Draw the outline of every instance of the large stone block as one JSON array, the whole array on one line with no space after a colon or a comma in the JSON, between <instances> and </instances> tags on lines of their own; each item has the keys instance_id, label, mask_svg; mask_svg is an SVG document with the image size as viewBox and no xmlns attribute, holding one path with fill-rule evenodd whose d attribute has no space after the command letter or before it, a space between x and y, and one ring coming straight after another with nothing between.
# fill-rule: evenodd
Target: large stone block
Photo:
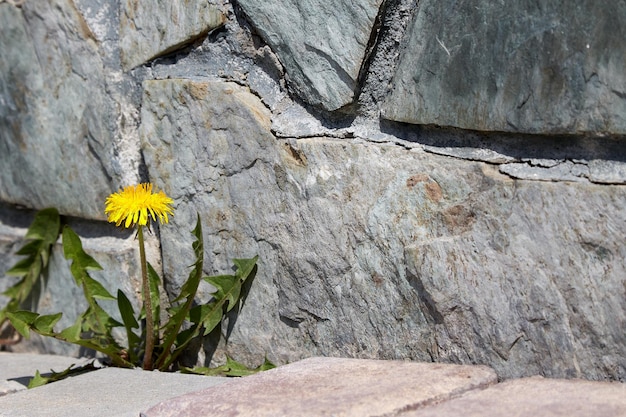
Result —
<instances>
[{"instance_id":1,"label":"large stone block","mask_svg":"<svg viewBox=\"0 0 626 417\"><path fill-rule=\"evenodd\" d=\"M239 0L238 4L246 14L253 25L278 56L286 70L290 84L295 91L304 101L328 110L335 110L351 103L354 99L358 76L368 48L368 44L382 0L337 1L315 0L264 1L248 0Z\"/></svg>"},{"instance_id":2,"label":"large stone block","mask_svg":"<svg viewBox=\"0 0 626 417\"><path fill-rule=\"evenodd\" d=\"M550 376L581 376L594 379L625 377L626 336L623 331L626 314L624 245L626 194L624 187L510 180L490 165L408 150L392 145L320 138L295 141L276 141L270 133L268 111L245 88L231 83L167 80L146 82L142 109L144 153L151 178L175 199L176 211L171 224L160 228L168 288L180 287L192 263L191 234L197 210L204 224L206 273L229 273L230 258L260 255L259 271L240 314L229 317L227 352L236 358L256 365L265 354L278 364L313 355L414 359L489 364L504 378L541 373ZM209 300L208 288L201 288L200 300Z\"/></svg>"},{"instance_id":3,"label":"large stone block","mask_svg":"<svg viewBox=\"0 0 626 417\"><path fill-rule=\"evenodd\" d=\"M425 0L420 2L392 84L392 91L383 105L384 117L400 122L453 126L470 129L538 133L626 133L626 42L626 3L615 0L601 2L586 0L573 4L566 2L536 2L528 0L513 2L483 2L478 0L459 2Z\"/></svg>"},{"instance_id":4,"label":"large stone block","mask_svg":"<svg viewBox=\"0 0 626 417\"><path fill-rule=\"evenodd\" d=\"M173 51L205 35L225 23L225 17L213 1L200 0L180 2L170 1L122 0L121 4L120 23L120 52L123 67L127 70L142 64L156 57Z\"/></svg>"},{"instance_id":5,"label":"large stone block","mask_svg":"<svg viewBox=\"0 0 626 417\"><path fill-rule=\"evenodd\" d=\"M64 214L100 219L104 218L103 207L104 199L115 188L116 164L109 121L115 117L115 106L106 93L104 71L97 46L90 31L71 1L60 0L51 2L27 2L20 9L7 3L0 4L0 147L0 200L38 209L54 205Z\"/></svg>"},{"instance_id":6,"label":"large stone block","mask_svg":"<svg viewBox=\"0 0 626 417\"><path fill-rule=\"evenodd\" d=\"M217 268L223 271L231 266L223 256L234 243L231 239L231 233L235 233L236 225L244 223L237 210L233 210L230 189L224 186L224 181L233 182L251 167L257 181L263 181L267 172L256 169L257 161L273 160L276 152L274 138L270 132L270 114L257 97L244 88L234 83L192 81L179 79L145 81L141 131L144 157L152 182L174 199L175 213L168 224L160 227L165 274L175 287L180 285L189 273L193 258L191 230L195 227L197 210L202 216L209 265L208 270L213 269L217 254L221 254ZM248 196L253 202L258 192L250 183L240 183L239 195ZM255 256L258 244L249 247L241 246L246 249L238 257Z\"/></svg>"}]
</instances>

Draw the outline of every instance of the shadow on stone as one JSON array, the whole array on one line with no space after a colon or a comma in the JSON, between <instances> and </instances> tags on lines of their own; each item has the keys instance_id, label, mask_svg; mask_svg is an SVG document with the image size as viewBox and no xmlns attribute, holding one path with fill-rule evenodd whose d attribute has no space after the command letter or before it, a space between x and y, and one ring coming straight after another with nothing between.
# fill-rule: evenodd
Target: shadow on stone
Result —
<instances>
[{"instance_id":1,"label":"shadow on stone","mask_svg":"<svg viewBox=\"0 0 626 417\"><path fill-rule=\"evenodd\" d=\"M437 148L470 148L491 150L516 160L529 159L582 160L591 160L595 159L622 162L626 162L626 149L624 145L626 137L620 135L608 136L586 137L570 135L539 135L496 132L489 132L471 131L448 127L413 125L381 119L380 126L382 132L393 135L407 141Z\"/></svg>"}]
</instances>

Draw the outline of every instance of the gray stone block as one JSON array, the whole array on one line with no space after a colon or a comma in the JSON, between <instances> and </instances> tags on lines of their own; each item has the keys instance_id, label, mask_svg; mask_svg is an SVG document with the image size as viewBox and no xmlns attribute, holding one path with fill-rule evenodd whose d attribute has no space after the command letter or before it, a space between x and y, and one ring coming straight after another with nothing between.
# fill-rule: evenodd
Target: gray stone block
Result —
<instances>
[{"instance_id":1,"label":"gray stone block","mask_svg":"<svg viewBox=\"0 0 626 417\"><path fill-rule=\"evenodd\" d=\"M231 83L166 80L145 82L142 134L145 158L152 179L174 199L176 211L171 223L161 228L165 276L173 292L182 285L192 261L191 233L198 211L203 221L206 274L230 273L231 258L260 255L258 274L239 315L231 315L224 332L230 340L216 352L221 361L224 353L255 366L265 354L276 364L286 363L311 355L412 359L488 364L504 378L542 374L555 377L624 378L626 299L622 296L626 254L624 246L626 194L624 187L557 182L513 181L491 165L406 150L394 145L322 138L278 141L270 133L269 111L245 88ZM208 302L210 288L201 287L199 299ZM544 166L549 163L533 157L529 162ZM207 355L216 348L207 342Z\"/></svg>"},{"instance_id":2,"label":"gray stone block","mask_svg":"<svg viewBox=\"0 0 626 417\"><path fill-rule=\"evenodd\" d=\"M103 206L105 197L115 188L116 162L112 147L113 138L108 123L115 114L115 106L106 92L104 70L99 51L87 26L71 1L61 0L53 5L49 2L28 2L18 8L6 3L0 4L0 92L0 200L38 209L55 206L64 214L104 220Z\"/></svg>"},{"instance_id":3,"label":"gray stone block","mask_svg":"<svg viewBox=\"0 0 626 417\"><path fill-rule=\"evenodd\" d=\"M298 96L307 102L327 110L336 110L352 102L355 96L358 76L368 48L369 41L382 0L337 1L311 0L270 1L240 0L238 4L246 14L250 22L278 56L286 71L290 85Z\"/></svg>"},{"instance_id":4,"label":"gray stone block","mask_svg":"<svg viewBox=\"0 0 626 417\"><path fill-rule=\"evenodd\" d=\"M122 64L125 70L129 70L158 56L166 54L182 47L207 34L225 23L225 17L214 2L200 1L170 2L157 2L141 0L122 0L120 4L120 51Z\"/></svg>"},{"instance_id":5,"label":"gray stone block","mask_svg":"<svg viewBox=\"0 0 626 417\"><path fill-rule=\"evenodd\" d=\"M410 123L460 127L474 130L540 133L626 133L626 95L624 90L626 59L626 5L620 1L599 2L591 0L580 1L573 5L566 2L537 3L532 1L518 1L514 3L471 1L461 3L431 0L420 2L392 84L391 93L383 105L384 117L392 120Z\"/></svg>"}]
</instances>

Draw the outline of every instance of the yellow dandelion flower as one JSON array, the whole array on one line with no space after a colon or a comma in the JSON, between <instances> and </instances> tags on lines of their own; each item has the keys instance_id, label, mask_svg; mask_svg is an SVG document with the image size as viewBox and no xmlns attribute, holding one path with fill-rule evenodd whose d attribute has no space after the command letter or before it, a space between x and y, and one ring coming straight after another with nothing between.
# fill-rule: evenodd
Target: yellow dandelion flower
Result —
<instances>
[{"instance_id":1,"label":"yellow dandelion flower","mask_svg":"<svg viewBox=\"0 0 626 417\"><path fill-rule=\"evenodd\" d=\"M171 206L173 200L166 195L163 191L152 193L152 184L148 183L144 183L134 186L127 186L120 192L111 194L106 200L105 205L105 212L108 217L108 221L114 223L119 227L124 221L124 227L129 228L135 225L145 226L151 217L154 222L158 218L161 223L168 223L168 215L173 215L173 210Z\"/></svg>"}]
</instances>

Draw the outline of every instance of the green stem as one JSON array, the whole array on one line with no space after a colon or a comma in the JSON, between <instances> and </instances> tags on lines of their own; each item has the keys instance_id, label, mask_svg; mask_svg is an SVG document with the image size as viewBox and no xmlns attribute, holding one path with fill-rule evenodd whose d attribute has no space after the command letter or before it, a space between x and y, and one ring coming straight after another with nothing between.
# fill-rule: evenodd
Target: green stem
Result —
<instances>
[{"instance_id":1,"label":"green stem","mask_svg":"<svg viewBox=\"0 0 626 417\"><path fill-rule=\"evenodd\" d=\"M145 351L143 365L144 370L153 370L153 359L152 359L155 341L153 313L152 306L150 288L147 273L147 266L144 241L143 226L139 225L138 228L138 236L140 255L140 259L142 276L143 298L144 307L146 318L146 334Z\"/></svg>"}]
</instances>

